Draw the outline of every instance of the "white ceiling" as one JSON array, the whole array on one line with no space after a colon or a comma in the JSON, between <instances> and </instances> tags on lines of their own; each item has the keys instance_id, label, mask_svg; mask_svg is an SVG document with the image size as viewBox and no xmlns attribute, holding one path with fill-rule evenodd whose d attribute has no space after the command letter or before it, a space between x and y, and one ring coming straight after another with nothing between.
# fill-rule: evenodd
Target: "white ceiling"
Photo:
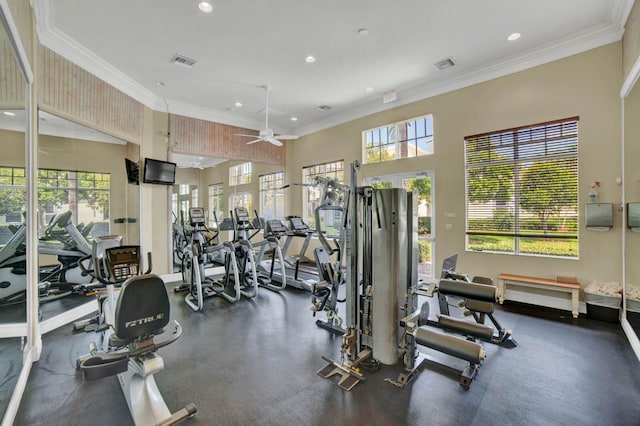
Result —
<instances>
[{"instance_id":1,"label":"white ceiling","mask_svg":"<svg viewBox=\"0 0 640 426\"><path fill-rule=\"evenodd\" d=\"M619 40L634 0L321 0L213 0L214 12L206 15L197 8L198 0L32 0L41 43L156 110L160 110L259 130L264 127L264 92L259 86L270 85L270 126L278 132L302 135L365 115L535 66ZM198 61L190 70L169 62L177 52ZM456 66L440 72L433 64L451 56ZM396 90L397 101L383 104L383 93ZM507 36L516 31L523 35L516 41L507 41ZM304 59L310 53L318 59L310 65ZM330 111L317 110L320 105L330 105ZM360 37L357 30L363 28L369 33ZM234 102L243 102L242 108L234 107ZM373 93L365 92L366 87L374 87Z\"/></svg>"}]
</instances>

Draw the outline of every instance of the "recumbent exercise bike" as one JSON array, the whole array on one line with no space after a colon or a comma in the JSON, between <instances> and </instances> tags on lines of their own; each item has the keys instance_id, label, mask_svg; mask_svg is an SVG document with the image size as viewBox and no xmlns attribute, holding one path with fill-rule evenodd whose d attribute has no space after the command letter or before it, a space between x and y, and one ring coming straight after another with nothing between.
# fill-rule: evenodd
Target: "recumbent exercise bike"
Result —
<instances>
[{"instance_id":1,"label":"recumbent exercise bike","mask_svg":"<svg viewBox=\"0 0 640 426\"><path fill-rule=\"evenodd\" d=\"M102 350L98 350L94 342L90 346L90 353L77 359L77 366L83 373L85 380L97 379L113 375L117 375L135 425L157 425L174 424L186 418L193 416L197 410L195 404L189 404L173 414L167 407L157 386L153 374L164 369L164 363L157 350L174 342L181 336L182 329L177 321L171 321L172 327L169 337L159 342L155 342L155 337L163 334L170 321L170 303L164 282L157 275L149 273L140 276L140 246L118 246L105 249L103 257L94 259L94 274L97 279L111 289L117 284L122 283L112 316L105 312L103 317L110 321L112 317L113 324L105 323L103 329L105 342ZM105 300L102 309L109 310L109 300ZM149 265L152 259L149 254Z\"/></svg>"}]
</instances>

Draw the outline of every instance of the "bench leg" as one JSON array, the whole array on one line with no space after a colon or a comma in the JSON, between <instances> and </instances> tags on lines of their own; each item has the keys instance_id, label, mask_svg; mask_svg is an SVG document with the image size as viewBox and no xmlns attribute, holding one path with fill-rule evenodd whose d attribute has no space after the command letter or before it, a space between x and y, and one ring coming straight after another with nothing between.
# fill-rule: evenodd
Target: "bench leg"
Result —
<instances>
[{"instance_id":1,"label":"bench leg","mask_svg":"<svg viewBox=\"0 0 640 426\"><path fill-rule=\"evenodd\" d=\"M573 289L572 292L572 314L573 318L578 318L579 314L579 292L577 289Z\"/></svg>"}]
</instances>

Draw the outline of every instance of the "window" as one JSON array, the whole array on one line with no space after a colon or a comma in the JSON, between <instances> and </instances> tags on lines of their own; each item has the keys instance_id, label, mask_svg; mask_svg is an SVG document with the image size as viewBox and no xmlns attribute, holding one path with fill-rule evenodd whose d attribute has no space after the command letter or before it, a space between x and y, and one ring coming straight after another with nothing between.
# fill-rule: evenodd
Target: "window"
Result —
<instances>
[{"instance_id":1,"label":"window","mask_svg":"<svg viewBox=\"0 0 640 426\"><path fill-rule=\"evenodd\" d=\"M216 218L220 221L224 218L224 214L223 193L224 188L222 182L217 184L213 184L208 186L209 196L209 203L208 207L209 213L209 226L216 226Z\"/></svg>"},{"instance_id":2,"label":"window","mask_svg":"<svg viewBox=\"0 0 640 426\"><path fill-rule=\"evenodd\" d=\"M334 178L344 183L344 160L309 166L302 169L303 175L303 184L312 184L315 177L323 177ZM308 223L311 228L315 228L314 210L319 206L321 194L321 189L309 186L303 186L303 219Z\"/></svg>"},{"instance_id":3,"label":"window","mask_svg":"<svg viewBox=\"0 0 640 426\"><path fill-rule=\"evenodd\" d=\"M199 189L195 188L191 190L191 206L194 207L199 207L198 190Z\"/></svg>"},{"instance_id":4,"label":"window","mask_svg":"<svg viewBox=\"0 0 640 426\"><path fill-rule=\"evenodd\" d=\"M398 159L433 154L433 115L427 115L422 117L396 123L378 128L367 130L363 132L363 163L376 163Z\"/></svg>"},{"instance_id":5,"label":"window","mask_svg":"<svg viewBox=\"0 0 640 426\"><path fill-rule=\"evenodd\" d=\"M250 216L253 216L254 212L252 202L252 194L249 192L240 192L231 194L229 199L230 203L230 208L232 209L236 207L245 207L248 211Z\"/></svg>"},{"instance_id":6,"label":"window","mask_svg":"<svg viewBox=\"0 0 640 426\"><path fill-rule=\"evenodd\" d=\"M557 121L466 137L465 142L466 190L466 250L578 258L578 117Z\"/></svg>"},{"instance_id":7,"label":"window","mask_svg":"<svg viewBox=\"0 0 640 426\"><path fill-rule=\"evenodd\" d=\"M260 206L260 213L263 218L268 219L284 219L285 214L284 213L285 206L284 199L284 189L282 188L284 184L284 172L278 172L265 175L259 176Z\"/></svg>"},{"instance_id":8,"label":"window","mask_svg":"<svg viewBox=\"0 0 640 426\"><path fill-rule=\"evenodd\" d=\"M233 166L229 168L229 185L232 186L247 184L251 183L252 167L252 162L247 162Z\"/></svg>"},{"instance_id":9,"label":"window","mask_svg":"<svg viewBox=\"0 0 640 426\"><path fill-rule=\"evenodd\" d=\"M190 191L190 185L188 184L180 184L179 187L179 195L188 195Z\"/></svg>"},{"instance_id":10,"label":"window","mask_svg":"<svg viewBox=\"0 0 640 426\"><path fill-rule=\"evenodd\" d=\"M38 174L38 210L40 214L38 218L38 225L41 230L58 213L71 210L75 224L83 224L94 223L91 235L109 235L110 174L102 173L39 169ZM0 167L0 216L14 220L22 220L21 214L25 204L26 181L24 168L14 167Z\"/></svg>"}]
</instances>

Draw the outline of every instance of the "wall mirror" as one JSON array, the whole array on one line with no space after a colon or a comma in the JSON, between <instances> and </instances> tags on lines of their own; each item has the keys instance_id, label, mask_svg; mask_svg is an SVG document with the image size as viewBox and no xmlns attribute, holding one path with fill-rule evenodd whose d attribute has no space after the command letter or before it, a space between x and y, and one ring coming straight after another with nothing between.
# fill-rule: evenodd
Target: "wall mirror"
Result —
<instances>
[{"instance_id":1,"label":"wall mirror","mask_svg":"<svg viewBox=\"0 0 640 426\"><path fill-rule=\"evenodd\" d=\"M2 154L0 158L0 338L0 413L0 417L5 413L22 369L23 352L27 327L26 300L26 231L24 227L26 207L25 189L26 181L24 172L25 164L25 130L27 121L25 115L26 89L27 85L13 51L13 47L4 23L4 19L0 19L0 147ZM23 172L15 177L7 172L13 168L20 168ZM2 12L4 18L4 8Z\"/></svg>"},{"instance_id":2,"label":"wall mirror","mask_svg":"<svg viewBox=\"0 0 640 426\"><path fill-rule=\"evenodd\" d=\"M624 142L625 198L628 206L640 202L640 169L638 165L640 158L640 83L636 82L630 90L624 101ZM640 233L637 228L630 229L628 219L625 231L625 294L626 318L638 337L640 335L640 261ZM628 79L637 80L640 73L640 58L629 75Z\"/></svg>"},{"instance_id":3,"label":"wall mirror","mask_svg":"<svg viewBox=\"0 0 640 426\"><path fill-rule=\"evenodd\" d=\"M181 252L190 237L189 207L204 207L207 218L207 226L212 232L206 235L210 237L216 235L218 224L230 216L230 210L236 206L242 206L248 209L252 218L257 210L263 217L284 219L284 198L275 197L275 189L284 186L283 166L269 163L232 160L173 153L172 159L178 166L175 184L172 188L171 204L172 218L172 242L173 272L182 272L182 259ZM233 232L221 230L219 236L222 241L233 239ZM214 258L211 266L217 266ZM259 234L254 238L260 238Z\"/></svg>"},{"instance_id":4,"label":"wall mirror","mask_svg":"<svg viewBox=\"0 0 640 426\"><path fill-rule=\"evenodd\" d=\"M139 186L131 180L131 165L139 162L139 151L138 146L40 110L39 115L38 184L38 215L40 294L40 319L45 324L60 315L76 309L79 315L85 312L78 307L93 302L101 289L92 276L84 273L78 264L82 258L91 254L93 241L101 236L121 235L123 244L139 244ZM43 333L52 328L43 326Z\"/></svg>"},{"instance_id":5,"label":"wall mirror","mask_svg":"<svg viewBox=\"0 0 640 426\"><path fill-rule=\"evenodd\" d=\"M207 176L213 175L221 175L227 160L215 158L183 154L173 154L172 159L178 166L175 183L172 187L171 202L171 227L172 248L171 252L173 264L172 271L176 273L182 272L182 251L187 243L192 228L189 224L189 207L205 207L207 218L207 227L215 232L217 225L216 217L220 221L229 214L224 212L223 185L217 189L215 195L208 189ZM215 215L212 209L212 197L216 197L215 209Z\"/></svg>"}]
</instances>

